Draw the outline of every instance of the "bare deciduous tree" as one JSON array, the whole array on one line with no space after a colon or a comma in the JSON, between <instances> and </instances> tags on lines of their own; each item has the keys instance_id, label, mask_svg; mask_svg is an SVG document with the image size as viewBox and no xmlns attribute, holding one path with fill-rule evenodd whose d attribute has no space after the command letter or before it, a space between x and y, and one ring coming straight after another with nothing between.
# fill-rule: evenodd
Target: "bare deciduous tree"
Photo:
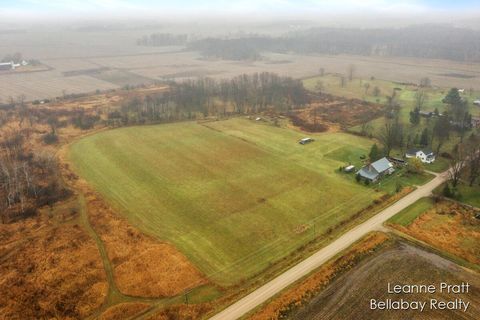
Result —
<instances>
[{"instance_id":1,"label":"bare deciduous tree","mask_svg":"<svg viewBox=\"0 0 480 320\"><path fill-rule=\"evenodd\" d=\"M453 187L456 188L460 180L462 172L462 170L464 166L466 158L465 146L464 145L460 143L455 146L452 153L452 158L450 162L450 170L448 171L451 182Z\"/></svg>"},{"instance_id":2,"label":"bare deciduous tree","mask_svg":"<svg viewBox=\"0 0 480 320\"><path fill-rule=\"evenodd\" d=\"M356 67L355 65L351 64L348 67L347 71L348 73L348 79L349 81L353 81L354 75L355 75Z\"/></svg>"}]
</instances>

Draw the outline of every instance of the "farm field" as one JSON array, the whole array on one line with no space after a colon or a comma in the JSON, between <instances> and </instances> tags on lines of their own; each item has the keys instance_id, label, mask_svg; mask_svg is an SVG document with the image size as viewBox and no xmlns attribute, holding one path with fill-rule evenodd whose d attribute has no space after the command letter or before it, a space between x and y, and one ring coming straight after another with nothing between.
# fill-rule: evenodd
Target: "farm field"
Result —
<instances>
[{"instance_id":1,"label":"farm field","mask_svg":"<svg viewBox=\"0 0 480 320\"><path fill-rule=\"evenodd\" d=\"M188 51L183 47L148 47L136 45L136 39L154 30L142 30L99 30L87 32L71 30L46 32L42 30L32 30L19 34L0 34L0 56L4 56L15 48L22 48L22 52L25 57L37 59L54 70L24 74L0 74L0 98L4 100L24 93L28 100L50 98L61 95L64 89L67 93L83 93L121 87L125 85L167 79L175 79L180 80L199 77L228 78L241 74L259 72L271 72L295 78L306 78L318 76L320 67L330 74L346 74L349 65L355 65L355 77L366 79L374 78L388 80L385 84L381 85L381 80L376 80L384 96L389 90L388 81L418 83L422 77L430 77L433 85L447 88L453 86L480 90L480 64L462 63L443 60L429 60L414 58L394 58L345 55L314 55L286 54L263 52L261 60L255 61L205 60L198 52ZM96 68L110 68L112 73L96 77L87 76L66 78L62 73L73 71L87 71ZM349 96L343 92L339 92L339 96ZM363 91L363 86L358 86L357 91ZM330 91L334 87L327 84ZM332 79L332 84L338 80Z\"/></svg>"},{"instance_id":2,"label":"farm field","mask_svg":"<svg viewBox=\"0 0 480 320\"><path fill-rule=\"evenodd\" d=\"M62 96L64 92L68 94L77 93L85 93L94 92L97 90L107 90L119 87L111 82L104 81L85 75L66 77L56 71L52 71L11 74L0 75L0 100L4 102L9 101L10 98L16 99L20 96L24 95L27 101L38 99L52 98Z\"/></svg>"},{"instance_id":3,"label":"farm field","mask_svg":"<svg viewBox=\"0 0 480 320\"><path fill-rule=\"evenodd\" d=\"M478 274L461 268L452 262L402 241L397 241L391 245L383 248L364 260L358 265L336 279L312 299L307 305L288 315L288 319L345 319L434 319L445 320L468 319L475 320L480 311L480 278ZM408 301L418 301L427 302L427 307L431 298L443 301L458 299L471 302L466 312L459 310L435 310L428 307L422 312L415 310L370 310L370 299L382 300L391 299L399 300L403 298ZM469 293L451 294L437 290L435 294L387 294L387 283L418 284L434 284L438 287L440 282L456 283L469 282L471 286ZM357 310L362 310L361 315Z\"/></svg>"},{"instance_id":4,"label":"farm field","mask_svg":"<svg viewBox=\"0 0 480 320\"><path fill-rule=\"evenodd\" d=\"M222 285L231 285L257 274L274 262L286 256L316 235L320 235L370 204L382 194L344 177L335 171L340 165L344 165L350 156L348 150L369 150L370 140L341 133L312 135L317 141L303 147L296 142L305 135L300 132L240 118L211 122L201 125L193 122L117 129L87 137L73 144L70 150L70 159L78 173L94 186L102 195L132 223L148 233L173 244L212 280Z\"/></svg>"}]
</instances>

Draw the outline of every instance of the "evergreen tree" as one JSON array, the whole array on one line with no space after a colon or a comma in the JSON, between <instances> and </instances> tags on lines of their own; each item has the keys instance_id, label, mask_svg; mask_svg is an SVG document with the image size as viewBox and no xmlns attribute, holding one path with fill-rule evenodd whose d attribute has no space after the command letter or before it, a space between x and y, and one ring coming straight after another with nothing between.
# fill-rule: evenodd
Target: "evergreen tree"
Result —
<instances>
[{"instance_id":1,"label":"evergreen tree","mask_svg":"<svg viewBox=\"0 0 480 320\"><path fill-rule=\"evenodd\" d=\"M429 142L429 133L427 128L425 128L422 132L419 145L420 144L422 146L427 146Z\"/></svg>"},{"instance_id":2,"label":"evergreen tree","mask_svg":"<svg viewBox=\"0 0 480 320\"><path fill-rule=\"evenodd\" d=\"M419 124L420 122L420 109L417 107L413 109L415 110L410 111L410 123L415 126Z\"/></svg>"},{"instance_id":3,"label":"evergreen tree","mask_svg":"<svg viewBox=\"0 0 480 320\"><path fill-rule=\"evenodd\" d=\"M458 104L462 102L462 99L457 88L452 88L447 94L443 100L443 103L447 104L452 105Z\"/></svg>"},{"instance_id":4,"label":"evergreen tree","mask_svg":"<svg viewBox=\"0 0 480 320\"><path fill-rule=\"evenodd\" d=\"M419 145L420 143L420 136L418 134L418 133L415 135L414 142L413 141L414 145Z\"/></svg>"},{"instance_id":5,"label":"evergreen tree","mask_svg":"<svg viewBox=\"0 0 480 320\"><path fill-rule=\"evenodd\" d=\"M466 113L468 113L468 106L465 100L463 100L456 88L452 88L443 100L444 103L448 105L449 114L456 123L462 127L464 122Z\"/></svg>"},{"instance_id":6,"label":"evergreen tree","mask_svg":"<svg viewBox=\"0 0 480 320\"><path fill-rule=\"evenodd\" d=\"M452 197L452 192L450 188L448 183L446 183L443 189L443 195L446 197Z\"/></svg>"},{"instance_id":7,"label":"evergreen tree","mask_svg":"<svg viewBox=\"0 0 480 320\"><path fill-rule=\"evenodd\" d=\"M381 158L381 154L379 149L376 143L374 144L373 144L370 151L369 156L370 161L373 162Z\"/></svg>"}]
</instances>

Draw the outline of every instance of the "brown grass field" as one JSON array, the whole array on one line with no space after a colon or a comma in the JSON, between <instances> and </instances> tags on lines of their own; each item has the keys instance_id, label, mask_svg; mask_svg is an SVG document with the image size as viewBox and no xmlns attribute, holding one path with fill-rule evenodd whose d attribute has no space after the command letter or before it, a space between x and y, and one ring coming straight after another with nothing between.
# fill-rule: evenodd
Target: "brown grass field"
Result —
<instances>
[{"instance_id":1,"label":"brown grass field","mask_svg":"<svg viewBox=\"0 0 480 320\"><path fill-rule=\"evenodd\" d=\"M466 207L454 202L448 201L442 201L435 204L429 209L422 213L410 223L404 226L396 223L390 223L390 226L408 235L425 242L434 247L458 257L474 264L480 265L480 220L475 218L475 210Z\"/></svg>"},{"instance_id":2,"label":"brown grass field","mask_svg":"<svg viewBox=\"0 0 480 320\"><path fill-rule=\"evenodd\" d=\"M141 303L122 303L109 308L99 317L99 320L125 320L130 319L139 313L143 311L149 307L149 304Z\"/></svg>"},{"instance_id":3,"label":"brown grass field","mask_svg":"<svg viewBox=\"0 0 480 320\"><path fill-rule=\"evenodd\" d=\"M384 107L379 104L366 102L358 99L348 99L336 97L325 94L314 98L311 104L307 108L296 111L292 118L293 123L298 125L302 130L315 132L324 131L336 132L354 126L358 125L365 121L369 121L381 116L383 112Z\"/></svg>"},{"instance_id":4,"label":"brown grass field","mask_svg":"<svg viewBox=\"0 0 480 320\"><path fill-rule=\"evenodd\" d=\"M58 224L44 215L38 218L26 220L11 224L0 224L0 273L2 277L0 284L0 319L20 319L49 318L77 319L86 317L103 304L107 294L108 285L101 258L94 241L74 219L72 223L64 222Z\"/></svg>"}]
</instances>

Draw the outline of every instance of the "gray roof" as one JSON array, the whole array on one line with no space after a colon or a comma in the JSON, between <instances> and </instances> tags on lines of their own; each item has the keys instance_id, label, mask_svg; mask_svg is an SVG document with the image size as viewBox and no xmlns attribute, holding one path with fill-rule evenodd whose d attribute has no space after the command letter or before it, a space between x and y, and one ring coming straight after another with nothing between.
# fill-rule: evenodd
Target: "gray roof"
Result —
<instances>
[{"instance_id":1,"label":"gray roof","mask_svg":"<svg viewBox=\"0 0 480 320\"><path fill-rule=\"evenodd\" d=\"M393 167L393 166L390 162L385 156L384 158L383 158L361 168L358 172L359 175L363 177L371 180L375 180L379 175L381 173Z\"/></svg>"},{"instance_id":2,"label":"gray roof","mask_svg":"<svg viewBox=\"0 0 480 320\"><path fill-rule=\"evenodd\" d=\"M375 180L379 175L379 174L371 165L367 165L359 170L358 173L361 176L370 180Z\"/></svg>"},{"instance_id":3,"label":"gray roof","mask_svg":"<svg viewBox=\"0 0 480 320\"><path fill-rule=\"evenodd\" d=\"M407 150L406 154L409 155L416 155L416 153L420 150L418 149L412 148L414 149L411 149Z\"/></svg>"},{"instance_id":4,"label":"gray roof","mask_svg":"<svg viewBox=\"0 0 480 320\"><path fill-rule=\"evenodd\" d=\"M372 163L371 166L379 173L381 173L389 169L393 166L390 162L386 157L384 157Z\"/></svg>"}]
</instances>

